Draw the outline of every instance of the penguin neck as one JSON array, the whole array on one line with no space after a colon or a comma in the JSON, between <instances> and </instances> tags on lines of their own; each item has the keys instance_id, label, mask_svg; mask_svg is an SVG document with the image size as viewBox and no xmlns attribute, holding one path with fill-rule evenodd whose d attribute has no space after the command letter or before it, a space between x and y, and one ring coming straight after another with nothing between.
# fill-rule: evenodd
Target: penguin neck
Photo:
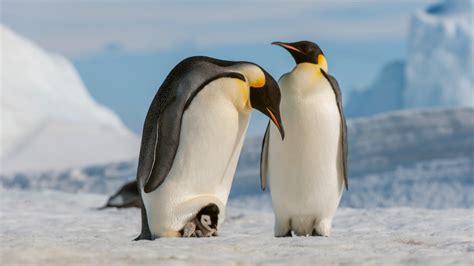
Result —
<instances>
[{"instance_id":1,"label":"penguin neck","mask_svg":"<svg viewBox=\"0 0 474 266\"><path fill-rule=\"evenodd\" d=\"M239 73L245 76L247 82L249 87L259 88L265 85L266 80L265 79L265 75L261 68L258 66L254 64L248 63L239 63L230 67L230 69Z\"/></svg>"},{"instance_id":2,"label":"penguin neck","mask_svg":"<svg viewBox=\"0 0 474 266\"><path fill-rule=\"evenodd\" d=\"M252 109L250 101L250 88L248 84L248 83L238 80L237 79L238 85L238 89L234 92L232 96L234 105L238 111L242 113L248 114L250 113Z\"/></svg>"},{"instance_id":3,"label":"penguin neck","mask_svg":"<svg viewBox=\"0 0 474 266\"><path fill-rule=\"evenodd\" d=\"M282 94L290 96L305 96L310 95L316 92L317 88L324 82L326 82L325 78L321 71L322 70L320 66L316 64L308 63L300 63L295 66L292 71L283 75L279 82L281 86Z\"/></svg>"},{"instance_id":4,"label":"penguin neck","mask_svg":"<svg viewBox=\"0 0 474 266\"><path fill-rule=\"evenodd\" d=\"M206 89L214 91L213 95L214 94L219 94L231 103L239 113L248 114L250 113L252 109L250 103L250 89L247 82L239 79L231 78L224 78L213 82Z\"/></svg>"},{"instance_id":5,"label":"penguin neck","mask_svg":"<svg viewBox=\"0 0 474 266\"><path fill-rule=\"evenodd\" d=\"M261 68L255 64L247 63L238 63L226 68L230 70L241 74L245 77L246 81L244 83L243 81L239 82L239 94L233 96L233 100L234 104L239 111L245 113L251 113L252 107L250 101L250 87L258 88L265 85L265 75Z\"/></svg>"}]
</instances>

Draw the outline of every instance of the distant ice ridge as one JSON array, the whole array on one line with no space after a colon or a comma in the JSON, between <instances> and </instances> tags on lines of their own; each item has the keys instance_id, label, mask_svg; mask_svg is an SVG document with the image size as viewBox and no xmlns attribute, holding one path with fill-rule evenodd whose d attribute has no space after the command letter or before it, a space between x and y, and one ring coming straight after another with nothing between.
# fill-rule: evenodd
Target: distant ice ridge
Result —
<instances>
[{"instance_id":1,"label":"distant ice ridge","mask_svg":"<svg viewBox=\"0 0 474 266\"><path fill-rule=\"evenodd\" d=\"M32 42L18 35L7 27L0 25L1 41L1 98L0 111L1 115L0 132L0 150L1 172L14 172L18 170L29 170L33 171L82 166L94 163L104 163L117 160L129 159L136 156L138 148L138 138L126 128L118 117L110 110L94 101L82 82L78 74L70 62L60 55L47 52Z\"/></svg>"},{"instance_id":2,"label":"distant ice ridge","mask_svg":"<svg viewBox=\"0 0 474 266\"><path fill-rule=\"evenodd\" d=\"M406 206L421 208L474 208L474 132L474 108L459 108L452 109L408 110L389 113L366 118L350 120L348 124L349 134L349 191L344 192L342 206L360 208ZM53 189L71 192L90 192L111 194L126 182L136 178L137 159L128 162L97 165L60 171L29 173L19 173L11 175L0 175L0 183L5 189ZM261 138L249 138L244 145L233 184L230 197L244 203L258 201L259 206L271 206L268 192L262 194L259 183L259 166Z\"/></svg>"},{"instance_id":3,"label":"distant ice ridge","mask_svg":"<svg viewBox=\"0 0 474 266\"><path fill-rule=\"evenodd\" d=\"M408 38L408 50L406 72L407 85L404 94L404 102L406 107L453 106L474 106L474 77L472 65L473 45L471 0L445 0L444 2L431 6L426 10L418 13L412 18L410 32Z\"/></svg>"},{"instance_id":4,"label":"distant ice ridge","mask_svg":"<svg viewBox=\"0 0 474 266\"><path fill-rule=\"evenodd\" d=\"M353 92L349 97L346 111L349 116L354 117L394 110L412 108L435 107L474 106L473 40L472 23L473 12L471 0L446 0L416 13L411 20L409 34L407 40L408 49L406 62L393 62L386 65L376 79L374 83L364 90Z\"/></svg>"},{"instance_id":5,"label":"distant ice ridge","mask_svg":"<svg viewBox=\"0 0 474 266\"><path fill-rule=\"evenodd\" d=\"M400 89L405 87L405 78L404 74L405 68L405 63L401 61L395 61L384 66L373 83L366 89L359 91L354 91L351 93L345 109L346 114L351 117L356 117L367 116L372 114L385 112L402 109L403 103L403 96Z\"/></svg>"}]
</instances>

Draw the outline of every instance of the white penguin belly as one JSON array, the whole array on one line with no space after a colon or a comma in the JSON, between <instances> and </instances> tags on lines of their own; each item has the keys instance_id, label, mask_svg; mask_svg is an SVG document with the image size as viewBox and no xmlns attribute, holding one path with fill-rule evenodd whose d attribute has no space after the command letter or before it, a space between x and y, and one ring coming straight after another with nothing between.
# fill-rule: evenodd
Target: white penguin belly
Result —
<instances>
[{"instance_id":1,"label":"white penguin belly","mask_svg":"<svg viewBox=\"0 0 474 266\"><path fill-rule=\"evenodd\" d=\"M334 93L328 82L313 89L316 91L309 96L302 96L290 95L282 97L281 110L282 118L286 133L285 140L281 141L278 137L278 131L275 127L271 126L268 163L269 179L273 205L277 219L290 219L293 229L300 226L303 232L310 233L309 229L319 222L324 219L332 220L340 200L343 184L341 130L341 120Z\"/></svg>"},{"instance_id":2,"label":"white penguin belly","mask_svg":"<svg viewBox=\"0 0 474 266\"><path fill-rule=\"evenodd\" d=\"M206 88L199 92L183 115L182 122L180 140L176 156L169 174L159 188L152 192L142 194L148 217L148 223L151 233L156 236L179 236L178 231L203 207L213 202L220 208L219 225L223 221L225 214L225 207L246 131L251 111L239 112L233 104L228 91L236 88L222 88L223 83L215 81Z\"/></svg>"}]
</instances>

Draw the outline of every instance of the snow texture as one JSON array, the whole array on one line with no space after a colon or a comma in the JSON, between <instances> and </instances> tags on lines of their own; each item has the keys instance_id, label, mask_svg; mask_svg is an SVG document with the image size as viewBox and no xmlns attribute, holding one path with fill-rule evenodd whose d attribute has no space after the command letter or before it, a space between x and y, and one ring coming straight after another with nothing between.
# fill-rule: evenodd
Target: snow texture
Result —
<instances>
[{"instance_id":1,"label":"snow texture","mask_svg":"<svg viewBox=\"0 0 474 266\"><path fill-rule=\"evenodd\" d=\"M195 239L166 238L149 241L131 241L139 232L139 209L131 209L98 211L94 208L106 199L104 195L82 194L46 191L42 192L5 190L1 191L0 216L0 259L3 265L20 264L50 265L87 264L101 265L154 264L241 264L281 264L298 265L359 264L382 265L408 264L441 265L472 265L474 253L473 231L473 209L432 210L404 208L382 209L339 209L335 218L332 236L328 238L312 237L273 238L273 213L257 200L249 201L232 200L228 208L226 221L220 227L220 237Z\"/></svg>"},{"instance_id":2,"label":"snow texture","mask_svg":"<svg viewBox=\"0 0 474 266\"><path fill-rule=\"evenodd\" d=\"M2 72L1 85L1 97L0 112L1 116L0 131L0 150L1 172L32 171L67 168L134 158L138 152L138 138L125 127L118 117L110 110L94 101L82 82L78 74L70 62L60 55L49 53L30 41L18 35L4 26L0 24L1 42L1 68Z\"/></svg>"},{"instance_id":3,"label":"snow texture","mask_svg":"<svg viewBox=\"0 0 474 266\"><path fill-rule=\"evenodd\" d=\"M472 20L473 13L471 0L445 0L413 15L407 40L407 58L405 62L398 61L389 63L384 66L373 83L366 88L354 91L348 97L346 113L349 117L356 117L401 109L435 107L474 106L474 86L473 57L474 45L473 41Z\"/></svg>"},{"instance_id":4,"label":"snow texture","mask_svg":"<svg viewBox=\"0 0 474 266\"><path fill-rule=\"evenodd\" d=\"M430 7L426 10L418 13L412 18L409 36L406 72L407 87L404 92L405 107L454 106L474 106L474 80L472 56L474 50L472 28L472 5L471 0L445 0L445 1Z\"/></svg>"},{"instance_id":5,"label":"snow texture","mask_svg":"<svg viewBox=\"0 0 474 266\"><path fill-rule=\"evenodd\" d=\"M373 207L387 207L406 206L420 208L474 208L474 202L474 114L474 108L409 110L383 114L368 118L349 120L348 124L349 134L349 191L345 191L342 200L342 206L362 208ZM126 182L135 178L137 159L126 162L91 166L60 171L0 175L0 182L4 188L31 189L53 189L71 192L113 193ZM259 182L259 164L261 144L261 138L249 138L244 145L230 195L231 199L261 197L268 200L268 192L261 194Z\"/></svg>"}]
</instances>

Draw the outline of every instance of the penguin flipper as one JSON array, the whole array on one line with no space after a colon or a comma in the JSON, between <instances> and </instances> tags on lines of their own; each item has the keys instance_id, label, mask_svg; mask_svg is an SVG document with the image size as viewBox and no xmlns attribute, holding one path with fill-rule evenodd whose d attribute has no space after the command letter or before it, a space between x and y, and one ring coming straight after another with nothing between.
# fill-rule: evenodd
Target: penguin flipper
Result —
<instances>
[{"instance_id":1,"label":"penguin flipper","mask_svg":"<svg viewBox=\"0 0 474 266\"><path fill-rule=\"evenodd\" d=\"M262 191L265 191L266 187L268 170L268 159L269 133L270 135L269 130L270 122L269 120L262 142L261 154L260 161L260 175L261 187Z\"/></svg>"},{"instance_id":2,"label":"penguin flipper","mask_svg":"<svg viewBox=\"0 0 474 266\"><path fill-rule=\"evenodd\" d=\"M341 119L341 136L343 168L344 182L346 190L348 190L348 169L347 165L348 157L348 151L347 130L347 126L343 108L342 94L340 88L336 79L332 76L328 74L323 70L321 71L330 84L335 94L338 107Z\"/></svg>"},{"instance_id":3,"label":"penguin flipper","mask_svg":"<svg viewBox=\"0 0 474 266\"><path fill-rule=\"evenodd\" d=\"M194 98L206 85L215 80L221 78L233 78L246 81L245 77L241 74L223 69L219 64L227 65L227 61L220 61L204 57L195 57L186 59L177 65L170 73L161 86L152 103L148 111L145 121L142 138L137 177L138 182L146 194L157 189L165 179L171 169L179 144L182 119L184 113L191 103Z\"/></svg>"},{"instance_id":4,"label":"penguin flipper","mask_svg":"<svg viewBox=\"0 0 474 266\"><path fill-rule=\"evenodd\" d=\"M118 191L109 198L105 206L99 209L112 208L110 207L123 208L136 207L141 208L141 201L136 181L131 181L122 186Z\"/></svg>"}]
</instances>

